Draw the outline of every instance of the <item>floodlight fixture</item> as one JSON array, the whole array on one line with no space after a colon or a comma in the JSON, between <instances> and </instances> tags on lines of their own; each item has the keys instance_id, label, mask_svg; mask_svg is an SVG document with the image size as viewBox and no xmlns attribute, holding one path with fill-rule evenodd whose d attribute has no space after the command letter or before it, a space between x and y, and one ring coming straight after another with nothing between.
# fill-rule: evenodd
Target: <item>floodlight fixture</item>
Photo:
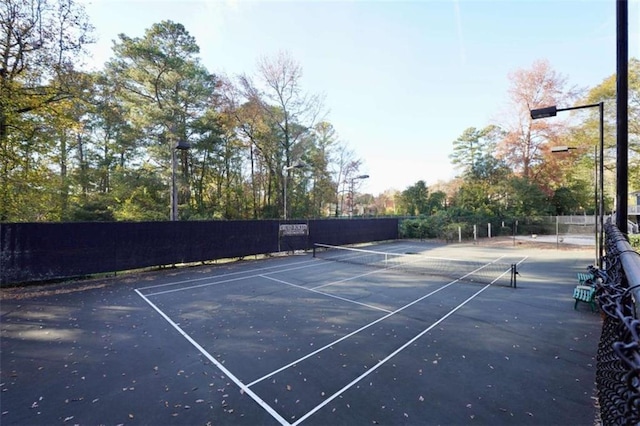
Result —
<instances>
[{"instance_id":1,"label":"floodlight fixture","mask_svg":"<svg viewBox=\"0 0 640 426\"><path fill-rule=\"evenodd\" d=\"M535 120L536 119L544 118L556 116L557 114L558 109L554 106L549 106L551 107L547 107L536 109L530 110L531 118Z\"/></svg>"},{"instance_id":2,"label":"floodlight fixture","mask_svg":"<svg viewBox=\"0 0 640 426\"><path fill-rule=\"evenodd\" d=\"M556 116L558 111L565 111L597 107L599 110L600 123L599 128L599 156L596 154L595 163L596 168L595 197L596 200L595 207L598 218L596 225L596 259L598 267L602 269L603 252L604 242L604 199L603 195L604 189L604 163L604 102L598 102L600 103L590 104L564 108L559 108L552 106L530 110L531 120ZM559 152L568 151L572 147L555 147L559 149L552 148L551 152ZM599 183L598 180L598 158L599 160ZM567 148L562 150L558 148ZM599 186L599 194L598 191L598 184Z\"/></svg>"},{"instance_id":3,"label":"floodlight fixture","mask_svg":"<svg viewBox=\"0 0 640 426\"><path fill-rule=\"evenodd\" d=\"M551 152L555 153L560 152L567 152L574 149L578 149L576 147L562 146L556 146L551 148Z\"/></svg>"}]
</instances>

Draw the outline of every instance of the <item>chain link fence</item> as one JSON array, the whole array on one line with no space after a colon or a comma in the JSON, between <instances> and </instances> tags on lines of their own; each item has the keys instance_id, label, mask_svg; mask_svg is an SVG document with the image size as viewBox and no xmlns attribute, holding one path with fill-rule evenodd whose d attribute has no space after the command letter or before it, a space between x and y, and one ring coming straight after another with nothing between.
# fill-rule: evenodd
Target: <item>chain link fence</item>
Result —
<instances>
[{"instance_id":1,"label":"chain link fence","mask_svg":"<svg viewBox=\"0 0 640 426\"><path fill-rule=\"evenodd\" d=\"M596 270L597 284L597 297L603 316L603 326L597 354L596 381L601 422L605 425L640 425L640 322L637 317L640 306L640 255L630 245L625 237L616 226L609 223L605 226L606 234L606 253L604 270Z\"/></svg>"},{"instance_id":2,"label":"chain link fence","mask_svg":"<svg viewBox=\"0 0 640 426\"><path fill-rule=\"evenodd\" d=\"M424 217L405 217L400 222L400 233L402 237L424 239L434 238L454 242L458 242L508 236L515 237L528 237L536 240L539 236L554 237L554 242L561 243L571 238L580 238L594 240L596 232L596 221L594 216L546 216L507 218L492 218L462 217L453 219L436 216L426 216Z\"/></svg>"}]
</instances>

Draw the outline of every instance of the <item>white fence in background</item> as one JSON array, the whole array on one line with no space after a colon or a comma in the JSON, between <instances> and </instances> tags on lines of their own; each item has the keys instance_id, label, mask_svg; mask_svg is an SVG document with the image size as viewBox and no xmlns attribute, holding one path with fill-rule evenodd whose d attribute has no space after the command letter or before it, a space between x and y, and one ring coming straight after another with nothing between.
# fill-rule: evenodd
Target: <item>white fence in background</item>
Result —
<instances>
[{"instance_id":1,"label":"white fence in background","mask_svg":"<svg viewBox=\"0 0 640 426\"><path fill-rule=\"evenodd\" d=\"M594 225L596 222L596 217L598 216L592 215L574 215L570 216L549 216L549 222L552 223L556 221L561 224L580 225Z\"/></svg>"}]
</instances>

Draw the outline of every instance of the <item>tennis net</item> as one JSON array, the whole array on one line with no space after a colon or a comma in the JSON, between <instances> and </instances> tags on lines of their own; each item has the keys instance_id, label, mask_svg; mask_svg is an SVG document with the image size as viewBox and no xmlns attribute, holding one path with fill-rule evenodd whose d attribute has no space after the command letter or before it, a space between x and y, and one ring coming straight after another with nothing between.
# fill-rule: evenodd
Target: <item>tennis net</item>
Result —
<instances>
[{"instance_id":1,"label":"tennis net","mask_svg":"<svg viewBox=\"0 0 640 426\"><path fill-rule=\"evenodd\" d=\"M517 272L515 264L492 262L485 262L425 256L418 254L405 254L385 252L350 247L326 245L315 243L313 250L313 257L333 261L349 263L418 274L436 276L460 281L516 287L516 276Z\"/></svg>"}]
</instances>

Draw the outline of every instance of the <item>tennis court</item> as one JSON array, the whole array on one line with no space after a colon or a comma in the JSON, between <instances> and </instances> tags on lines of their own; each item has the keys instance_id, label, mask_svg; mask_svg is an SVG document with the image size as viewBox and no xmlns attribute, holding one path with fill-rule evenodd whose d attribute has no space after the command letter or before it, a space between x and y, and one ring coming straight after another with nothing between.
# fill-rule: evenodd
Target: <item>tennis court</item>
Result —
<instances>
[{"instance_id":1,"label":"tennis court","mask_svg":"<svg viewBox=\"0 0 640 426\"><path fill-rule=\"evenodd\" d=\"M74 292L53 291L48 295L4 298L2 306L2 424L257 424L593 424L594 361L600 324L598 315L583 309L574 311L571 295L575 274L588 264L591 251L530 250L398 241L347 253L340 263L305 254L128 276L107 282L93 281ZM384 253L384 261L360 262L368 252ZM511 265L518 265L518 288L510 287ZM402 266L386 255L402 254ZM471 279L471 271L493 271ZM452 259L466 259L469 271Z\"/></svg>"}]
</instances>

